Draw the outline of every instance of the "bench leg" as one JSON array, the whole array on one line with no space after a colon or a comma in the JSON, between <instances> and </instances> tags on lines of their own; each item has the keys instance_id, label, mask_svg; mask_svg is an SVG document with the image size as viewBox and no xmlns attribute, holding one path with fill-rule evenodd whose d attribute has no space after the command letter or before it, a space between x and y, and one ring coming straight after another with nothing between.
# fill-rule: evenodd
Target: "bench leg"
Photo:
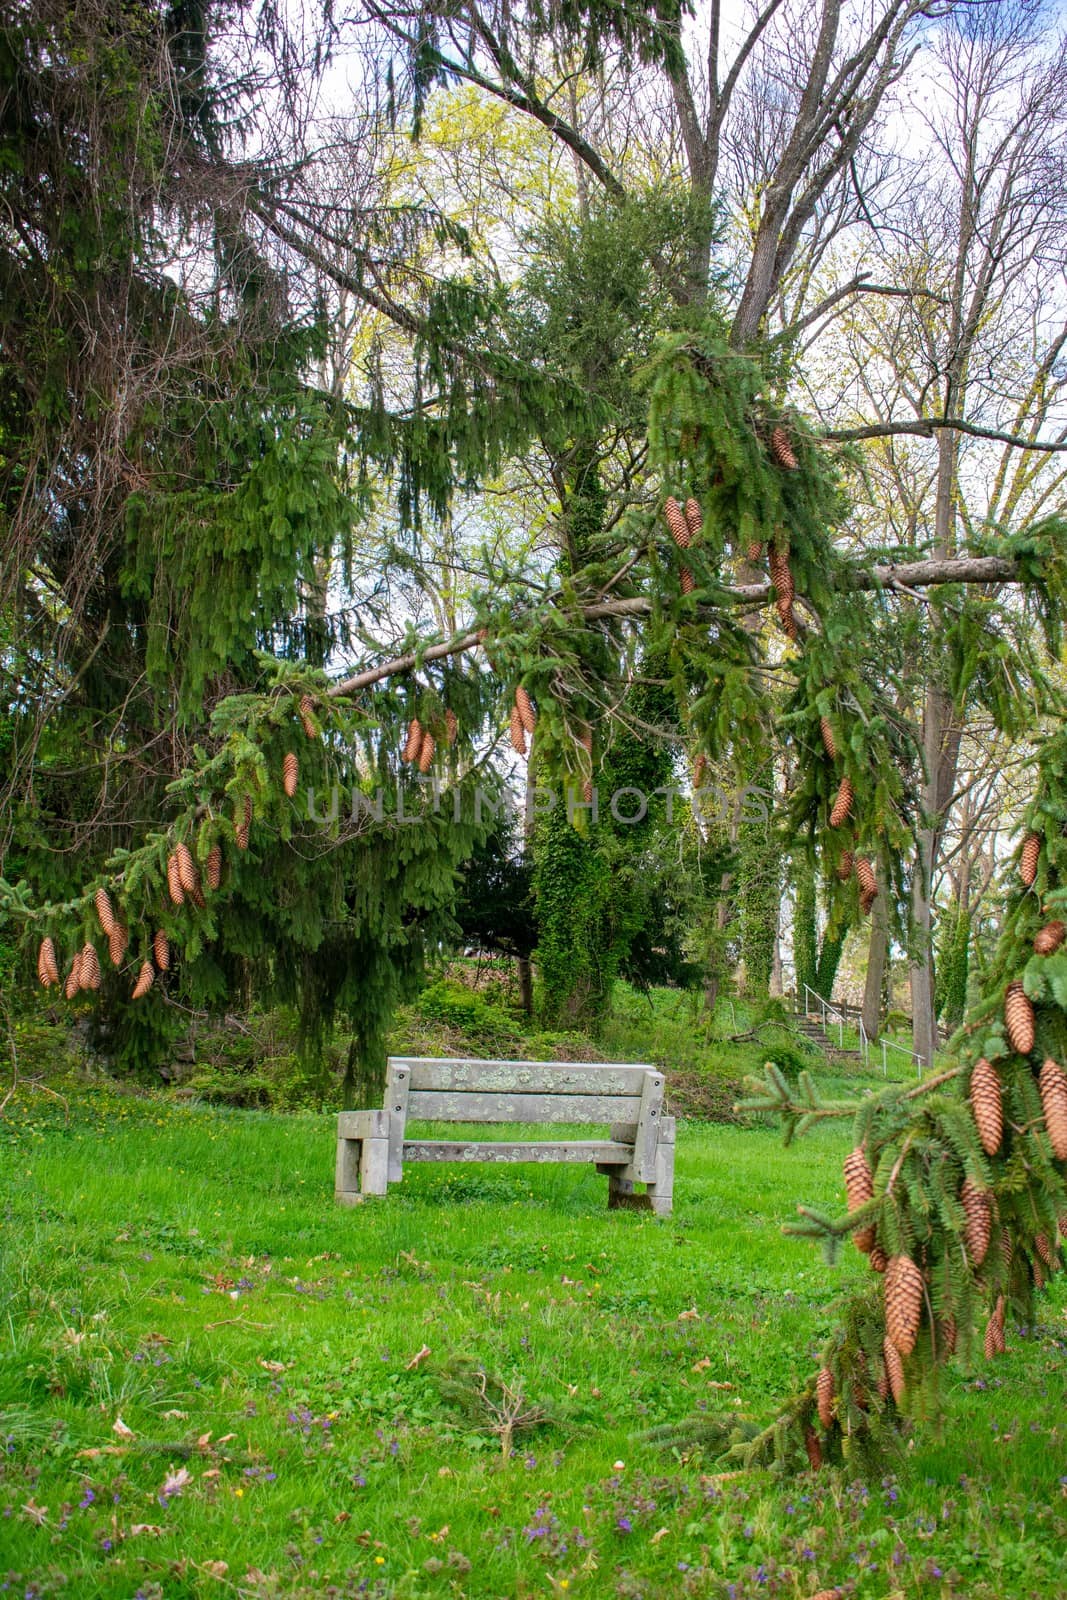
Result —
<instances>
[{"instance_id":1,"label":"bench leg","mask_svg":"<svg viewBox=\"0 0 1067 1600\"><path fill-rule=\"evenodd\" d=\"M672 1214L673 1204L674 1168L675 1145L671 1143L661 1143L657 1151L656 1181L647 1185L647 1197L655 1214L666 1216Z\"/></svg>"},{"instance_id":2,"label":"bench leg","mask_svg":"<svg viewBox=\"0 0 1067 1600\"><path fill-rule=\"evenodd\" d=\"M342 1204L358 1204L366 1195L381 1196L387 1193L389 1165L389 1114L383 1110L343 1114L339 1116L335 1190L335 1198Z\"/></svg>"}]
</instances>

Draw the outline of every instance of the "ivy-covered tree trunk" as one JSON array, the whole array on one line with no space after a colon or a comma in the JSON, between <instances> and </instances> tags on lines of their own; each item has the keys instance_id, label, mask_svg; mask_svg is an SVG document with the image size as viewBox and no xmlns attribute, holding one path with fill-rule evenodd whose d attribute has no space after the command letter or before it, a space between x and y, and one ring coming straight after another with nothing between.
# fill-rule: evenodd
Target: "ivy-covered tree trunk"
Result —
<instances>
[{"instance_id":1,"label":"ivy-covered tree trunk","mask_svg":"<svg viewBox=\"0 0 1067 1600\"><path fill-rule=\"evenodd\" d=\"M781 900L781 855L771 832L769 817L742 818L738 832L737 892L739 911L744 990L746 996L767 998L773 968ZM773 781L773 769L765 768L757 773L757 782L768 791Z\"/></svg>"},{"instance_id":2,"label":"ivy-covered tree trunk","mask_svg":"<svg viewBox=\"0 0 1067 1600\"><path fill-rule=\"evenodd\" d=\"M862 1023L868 1037L873 1041L881 1032L884 987L889 947L889 922L887 898L884 893L878 895L873 905L868 950L862 1013ZM883 857L879 866L880 882L887 883L888 864Z\"/></svg>"},{"instance_id":3,"label":"ivy-covered tree trunk","mask_svg":"<svg viewBox=\"0 0 1067 1600\"><path fill-rule=\"evenodd\" d=\"M793 857L793 871L795 896L793 918L793 942L798 1008L807 1010L806 989L817 990L817 965L818 961L816 915L816 883L814 866L805 855Z\"/></svg>"}]
</instances>

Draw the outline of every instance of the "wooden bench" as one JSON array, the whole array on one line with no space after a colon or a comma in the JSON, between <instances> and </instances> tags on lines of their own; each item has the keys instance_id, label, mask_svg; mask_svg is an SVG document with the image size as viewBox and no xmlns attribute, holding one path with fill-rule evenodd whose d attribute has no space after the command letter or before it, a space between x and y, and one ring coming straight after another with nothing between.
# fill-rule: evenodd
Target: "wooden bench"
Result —
<instances>
[{"instance_id":1,"label":"wooden bench","mask_svg":"<svg viewBox=\"0 0 1067 1600\"><path fill-rule=\"evenodd\" d=\"M644 1206L664 1216L672 1211L676 1119L664 1112L664 1075L649 1065L475 1060L390 1057L382 1110L346 1111L339 1114L335 1193L338 1201L353 1205L367 1196L385 1195L389 1183L402 1180L405 1161L542 1162L589 1162L608 1178L608 1206ZM407 1138L409 1121L466 1124L608 1124L610 1138L506 1142ZM634 1184L644 1185L644 1194L635 1193Z\"/></svg>"}]
</instances>

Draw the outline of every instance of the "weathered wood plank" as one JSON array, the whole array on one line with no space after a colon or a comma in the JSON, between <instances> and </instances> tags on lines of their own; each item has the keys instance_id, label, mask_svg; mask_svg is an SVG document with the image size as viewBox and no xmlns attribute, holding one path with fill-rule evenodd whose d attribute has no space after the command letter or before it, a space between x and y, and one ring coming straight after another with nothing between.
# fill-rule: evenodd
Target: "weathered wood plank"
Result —
<instances>
[{"instance_id":1,"label":"weathered wood plank","mask_svg":"<svg viewBox=\"0 0 1067 1600\"><path fill-rule=\"evenodd\" d=\"M618 1118L637 1121L641 1103L637 1095L557 1094L543 1095L499 1092L423 1091L412 1089L408 1103L408 1117L412 1120L482 1123L610 1123Z\"/></svg>"},{"instance_id":2,"label":"weathered wood plank","mask_svg":"<svg viewBox=\"0 0 1067 1600\"><path fill-rule=\"evenodd\" d=\"M360 1139L374 1137L388 1137L389 1125L389 1113L383 1109L374 1110L345 1111L338 1114L338 1137L352 1139Z\"/></svg>"},{"instance_id":3,"label":"weathered wood plank","mask_svg":"<svg viewBox=\"0 0 1067 1600\"><path fill-rule=\"evenodd\" d=\"M390 1057L390 1064L411 1070L411 1089L416 1091L517 1092L535 1094L597 1093L603 1095L640 1095L645 1077L656 1068L641 1064L532 1062Z\"/></svg>"},{"instance_id":4,"label":"weathered wood plank","mask_svg":"<svg viewBox=\"0 0 1067 1600\"><path fill-rule=\"evenodd\" d=\"M614 1168L629 1163L632 1157L632 1147L610 1141L538 1141L522 1142L405 1140L403 1147L403 1160L426 1161L542 1162L591 1162Z\"/></svg>"},{"instance_id":5,"label":"weathered wood plank","mask_svg":"<svg viewBox=\"0 0 1067 1600\"><path fill-rule=\"evenodd\" d=\"M385 1100L385 1108L389 1114L389 1182L402 1181L402 1149L406 1125L411 1079L411 1070L405 1063L390 1059L388 1066Z\"/></svg>"},{"instance_id":6,"label":"weathered wood plank","mask_svg":"<svg viewBox=\"0 0 1067 1600\"><path fill-rule=\"evenodd\" d=\"M648 1074L644 1081L634 1147L634 1166L638 1181L650 1182L655 1180L656 1156L658 1146L664 1087L664 1080L661 1074Z\"/></svg>"}]
</instances>

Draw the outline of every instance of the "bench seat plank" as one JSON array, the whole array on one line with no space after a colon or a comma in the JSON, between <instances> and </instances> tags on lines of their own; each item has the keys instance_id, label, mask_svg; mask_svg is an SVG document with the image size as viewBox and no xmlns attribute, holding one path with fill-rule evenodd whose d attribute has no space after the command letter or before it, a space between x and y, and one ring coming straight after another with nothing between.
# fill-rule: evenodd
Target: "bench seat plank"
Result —
<instances>
[{"instance_id":1,"label":"bench seat plank","mask_svg":"<svg viewBox=\"0 0 1067 1600\"><path fill-rule=\"evenodd\" d=\"M420 1140L404 1140L403 1153L405 1159L422 1161L533 1162L570 1162L593 1163L606 1168L622 1167L632 1162L633 1146L609 1141L535 1141L519 1142Z\"/></svg>"},{"instance_id":2,"label":"bench seat plank","mask_svg":"<svg viewBox=\"0 0 1067 1600\"><path fill-rule=\"evenodd\" d=\"M422 1091L413 1089L409 1095L407 1115L409 1120L460 1122L608 1124L614 1121L637 1120L641 1103L640 1096L581 1094L544 1095L498 1092Z\"/></svg>"},{"instance_id":3,"label":"bench seat plank","mask_svg":"<svg viewBox=\"0 0 1067 1600\"><path fill-rule=\"evenodd\" d=\"M409 1070L412 1091L500 1092L534 1094L573 1094L594 1091L606 1095L640 1096L650 1068L646 1066L608 1063L580 1064L510 1061L440 1060L429 1058L391 1057L391 1065Z\"/></svg>"}]
</instances>

